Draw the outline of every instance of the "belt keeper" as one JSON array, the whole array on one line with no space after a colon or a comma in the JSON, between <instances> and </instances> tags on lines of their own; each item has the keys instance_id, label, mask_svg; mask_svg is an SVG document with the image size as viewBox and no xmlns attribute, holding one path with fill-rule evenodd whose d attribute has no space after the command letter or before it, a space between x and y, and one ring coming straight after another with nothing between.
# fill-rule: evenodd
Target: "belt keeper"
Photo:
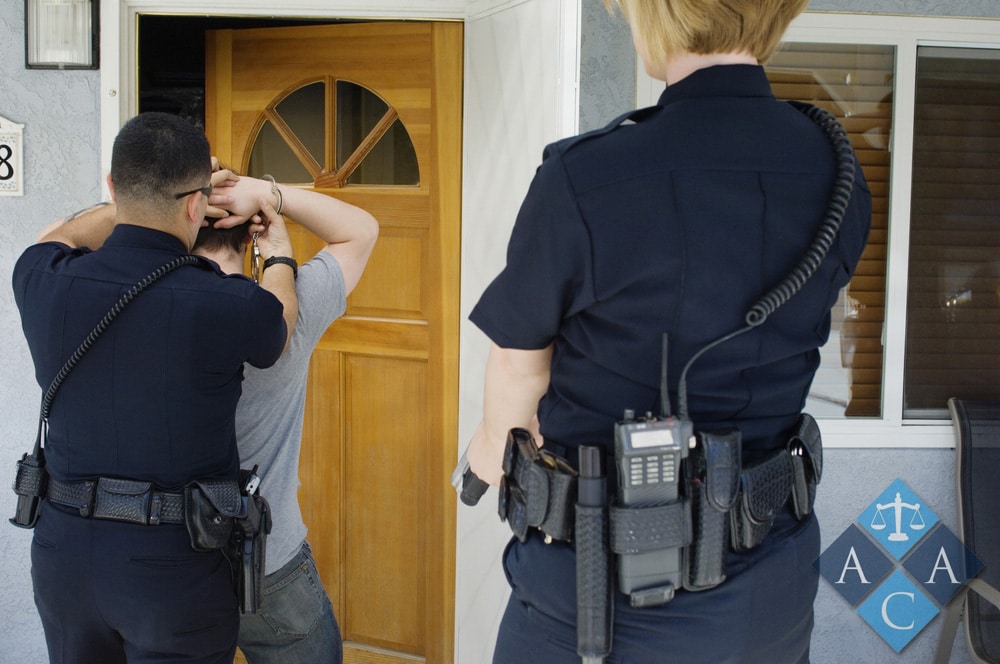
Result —
<instances>
[{"instance_id":1,"label":"belt keeper","mask_svg":"<svg viewBox=\"0 0 1000 664\"><path fill-rule=\"evenodd\" d=\"M160 516L163 503L163 497L162 492L154 491L151 496L149 520L148 519L150 525L160 525Z\"/></svg>"},{"instance_id":2,"label":"belt keeper","mask_svg":"<svg viewBox=\"0 0 1000 664\"><path fill-rule=\"evenodd\" d=\"M87 490L86 502L78 505L79 514L83 517L89 517L93 510L96 492L96 481L85 481L84 485Z\"/></svg>"}]
</instances>

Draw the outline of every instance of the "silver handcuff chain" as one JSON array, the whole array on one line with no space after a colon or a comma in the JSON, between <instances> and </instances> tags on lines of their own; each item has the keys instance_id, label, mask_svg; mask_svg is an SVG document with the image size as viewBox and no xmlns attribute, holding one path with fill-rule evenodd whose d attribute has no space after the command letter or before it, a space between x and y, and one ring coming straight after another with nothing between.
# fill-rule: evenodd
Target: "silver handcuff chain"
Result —
<instances>
[{"instance_id":1,"label":"silver handcuff chain","mask_svg":"<svg viewBox=\"0 0 1000 664\"><path fill-rule=\"evenodd\" d=\"M259 283L261 278L263 261L258 243L259 232L252 233L251 242L251 258L250 265L251 277L255 283Z\"/></svg>"}]
</instances>

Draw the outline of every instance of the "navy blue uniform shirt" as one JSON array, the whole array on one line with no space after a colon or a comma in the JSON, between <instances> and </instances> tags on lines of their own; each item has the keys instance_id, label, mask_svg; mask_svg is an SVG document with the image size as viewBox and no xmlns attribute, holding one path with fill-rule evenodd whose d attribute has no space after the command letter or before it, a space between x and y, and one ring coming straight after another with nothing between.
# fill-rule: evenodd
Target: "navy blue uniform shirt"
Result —
<instances>
[{"instance_id":1,"label":"navy blue uniform shirt","mask_svg":"<svg viewBox=\"0 0 1000 664\"><path fill-rule=\"evenodd\" d=\"M45 455L48 472L59 481L77 481L102 476L151 481L163 489L177 490L193 479L208 477L236 478L239 469L234 426L235 409L241 390L243 362L266 368L275 362L282 352L286 334L281 303L244 276L226 277L207 260L204 265L179 267L145 290L118 316L67 377L52 405ZM100 250L72 249L54 241L30 246L18 260L13 273L14 294L41 388L46 390L60 368L123 293L156 269L188 251L177 238L159 231L131 225L117 225Z\"/></svg>"},{"instance_id":2,"label":"navy blue uniform shirt","mask_svg":"<svg viewBox=\"0 0 1000 664\"><path fill-rule=\"evenodd\" d=\"M487 289L469 317L500 347L537 350L554 343L550 386L538 409L544 439L568 445L611 442L614 421L627 409L658 413L662 334L669 333L670 398L677 408L677 382L684 364L707 343L744 326L747 309L788 274L809 247L826 212L836 173L835 154L826 133L800 111L774 98L762 67L726 64L697 71L665 90L656 106L631 114L635 123L622 123L549 145L516 219L504 269ZM747 447L774 448L802 409L830 327L830 309L853 273L867 239L870 225L870 193L858 167L851 200L836 242L813 278L761 326L708 351L693 364L687 376L689 415L699 430L739 425Z\"/></svg>"}]
</instances>

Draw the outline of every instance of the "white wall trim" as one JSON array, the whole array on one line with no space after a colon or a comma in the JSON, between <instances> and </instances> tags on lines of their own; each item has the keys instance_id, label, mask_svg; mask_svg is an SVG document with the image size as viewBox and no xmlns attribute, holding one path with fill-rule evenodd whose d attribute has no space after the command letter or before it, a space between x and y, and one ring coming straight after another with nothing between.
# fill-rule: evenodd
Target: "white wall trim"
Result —
<instances>
[{"instance_id":1,"label":"white wall trim","mask_svg":"<svg viewBox=\"0 0 1000 664\"><path fill-rule=\"evenodd\" d=\"M122 7L127 11L147 13L151 12L177 14L261 16L276 17L314 17L363 18L460 19L466 16L466 0L285 0L279 2L259 0L212 0L207 9L205 0L123 0Z\"/></svg>"},{"instance_id":2,"label":"white wall trim","mask_svg":"<svg viewBox=\"0 0 1000 664\"><path fill-rule=\"evenodd\" d=\"M503 11L510 9L526 2L530 2L533 0L469 0L467 10L467 16L468 20L478 20Z\"/></svg>"},{"instance_id":3,"label":"white wall trim","mask_svg":"<svg viewBox=\"0 0 1000 664\"><path fill-rule=\"evenodd\" d=\"M579 130L580 85L581 21L582 8L581 0L563 0L560 5L561 17L560 21L559 76L557 87L560 97L560 107L558 113L558 121L561 132L565 136L575 135Z\"/></svg>"}]
</instances>

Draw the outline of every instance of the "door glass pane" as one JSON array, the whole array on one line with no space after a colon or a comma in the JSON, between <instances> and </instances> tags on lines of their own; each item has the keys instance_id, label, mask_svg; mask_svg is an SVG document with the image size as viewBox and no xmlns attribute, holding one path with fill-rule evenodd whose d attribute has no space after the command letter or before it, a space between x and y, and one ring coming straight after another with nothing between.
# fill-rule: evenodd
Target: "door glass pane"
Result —
<instances>
[{"instance_id":1,"label":"door glass pane","mask_svg":"<svg viewBox=\"0 0 1000 664\"><path fill-rule=\"evenodd\" d=\"M419 185L419 171L414 147L406 129L389 105L372 91L349 81L336 81L336 111L332 119L334 126L336 164L331 168L326 159L327 151L326 84L321 82L308 84L297 90L277 104L274 110L316 163L327 173L335 173L340 182L355 185ZM268 172L281 182L311 185L314 179L308 168L269 120L265 120L251 150L248 174L257 178Z\"/></svg>"},{"instance_id":2,"label":"door glass pane","mask_svg":"<svg viewBox=\"0 0 1000 664\"><path fill-rule=\"evenodd\" d=\"M289 95L277 105L275 110L296 137L306 148L317 163L321 164L325 162L324 151L326 132L325 94L327 86L322 81L301 87Z\"/></svg>"},{"instance_id":3,"label":"door glass pane","mask_svg":"<svg viewBox=\"0 0 1000 664\"><path fill-rule=\"evenodd\" d=\"M309 184L313 183L313 178L285 141L269 121L265 121L253 145L248 167L248 176L259 178L266 173L272 175L278 182L302 184Z\"/></svg>"},{"instance_id":4,"label":"door glass pane","mask_svg":"<svg viewBox=\"0 0 1000 664\"><path fill-rule=\"evenodd\" d=\"M894 46L790 43L784 45L765 68L775 94L780 99L804 101L821 107L837 116L851 137L851 142L872 194L873 214L869 241L850 284L843 290L833 312L830 338L821 351L821 362L807 401L806 410L818 417L879 417L881 413L883 366L883 345L888 227L890 148L894 70Z\"/></svg>"},{"instance_id":5,"label":"door glass pane","mask_svg":"<svg viewBox=\"0 0 1000 664\"><path fill-rule=\"evenodd\" d=\"M337 81L337 169L341 169L358 148L366 139L375 143L348 175L346 183L356 185L419 185L419 172L414 148L408 133L402 123L397 119L392 123L382 136L372 135L378 125L391 110L384 101L368 89L347 81Z\"/></svg>"},{"instance_id":6,"label":"door glass pane","mask_svg":"<svg viewBox=\"0 0 1000 664\"><path fill-rule=\"evenodd\" d=\"M1000 396L1000 182L1000 50L920 47L918 51L914 132L914 146L904 382L904 418L948 418L947 399L994 400Z\"/></svg>"},{"instance_id":7,"label":"door glass pane","mask_svg":"<svg viewBox=\"0 0 1000 664\"><path fill-rule=\"evenodd\" d=\"M415 151L407 133L401 122L397 119L386 133L366 156L359 166L347 180L348 184L380 184L413 185L419 184L419 173Z\"/></svg>"},{"instance_id":8,"label":"door glass pane","mask_svg":"<svg viewBox=\"0 0 1000 664\"><path fill-rule=\"evenodd\" d=\"M339 169L360 145L389 109L388 105L379 97L362 86L346 81L336 81L336 122L337 168Z\"/></svg>"}]
</instances>

